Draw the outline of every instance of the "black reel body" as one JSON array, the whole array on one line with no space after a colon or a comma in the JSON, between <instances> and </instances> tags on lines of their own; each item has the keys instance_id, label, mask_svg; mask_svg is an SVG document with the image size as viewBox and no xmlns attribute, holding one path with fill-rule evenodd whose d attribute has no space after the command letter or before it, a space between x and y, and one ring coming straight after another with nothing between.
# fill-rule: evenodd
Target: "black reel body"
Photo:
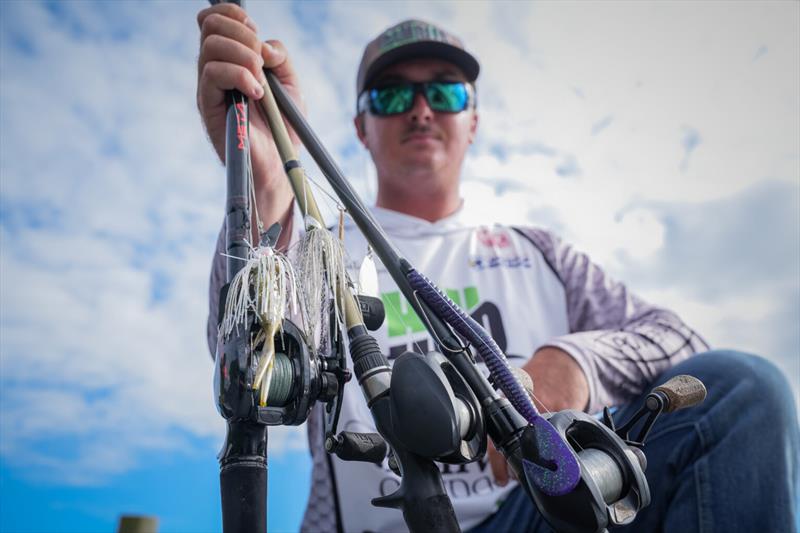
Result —
<instances>
[{"instance_id":1,"label":"black reel body","mask_svg":"<svg viewBox=\"0 0 800 533\"><path fill-rule=\"evenodd\" d=\"M431 352L424 356L408 351L398 358L393 367L391 382L393 425L399 439L409 451L442 463L459 464L472 462L483 456L487 447L486 431L481 407L474 393L452 364L439 352Z\"/></svg>"},{"instance_id":2,"label":"black reel body","mask_svg":"<svg viewBox=\"0 0 800 533\"><path fill-rule=\"evenodd\" d=\"M337 375L327 371L326 359L311 358L311 350L302 333L292 321L285 319L283 323L283 333L276 334L275 343L276 350L275 359L275 369L266 405L257 407L257 414L259 422L269 425L299 425L305 422L315 402L327 402L337 397L341 387Z\"/></svg>"},{"instance_id":3,"label":"black reel body","mask_svg":"<svg viewBox=\"0 0 800 533\"><path fill-rule=\"evenodd\" d=\"M392 365L389 393L389 403L391 411L391 431L406 450L416 455L443 463L458 464L473 462L485 454L487 445L486 429L483 412L475 394L455 367L441 353L431 352L424 356L413 352L405 352ZM344 460L379 463L390 452L389 465L396 474L401 474L396 458L378 433L357 433L343 432L335 436L329 433L325 449Z\"/></svg>"}]
</instances>

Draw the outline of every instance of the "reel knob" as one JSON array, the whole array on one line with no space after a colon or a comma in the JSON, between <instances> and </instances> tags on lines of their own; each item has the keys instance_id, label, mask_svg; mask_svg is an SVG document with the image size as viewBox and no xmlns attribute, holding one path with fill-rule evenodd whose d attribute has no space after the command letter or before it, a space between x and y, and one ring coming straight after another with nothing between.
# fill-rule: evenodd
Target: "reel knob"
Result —
<instances>
[{"instance_id":1,"label":"reel knob","mask_svg":"<svg viewBox=\"0 0 800 533\"><path fill-rule=\"evenodd\" d=\"M707 391L701 380L689 375L679 375L672 378L665 383L654 388L648 399L649 401L653 395L660 395L664 401L665 405L662 412L667 413L699 404L706 398Z\"/></svg>"}]
</instances>

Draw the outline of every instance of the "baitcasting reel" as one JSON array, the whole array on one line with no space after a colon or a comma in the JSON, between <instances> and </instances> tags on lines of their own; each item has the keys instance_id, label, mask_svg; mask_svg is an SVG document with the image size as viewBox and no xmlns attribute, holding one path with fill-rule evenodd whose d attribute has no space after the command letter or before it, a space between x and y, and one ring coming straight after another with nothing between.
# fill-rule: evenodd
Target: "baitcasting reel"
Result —
<instances>
[{"instance_id":1,"label":"baitcasting reel","mask_svg":"<svg viewBox=\"0 0 800 533\"><path fill-rule=\"evenodd\" d=\"M389 391L392 416L392 430L405 450L416 455L443 463L460 464L472 462L483 456L486 450L487 442L483 411L474 393L452 364L441 353L431 352L425 356L412 352L406 352L397 359L392 367ZM336 454L342 460L371 462L380 464L389 452L389 466L397 475L402 475L395 456L379 434L343 432L337 435L328 434L325 445L328 452ZM369 374L361 378L362 385L370 379Z\"/></svg>"},{"instance_id":2,"label":"baitcasting reel","mask_svg":"<svg viewBox=\"0 0 800 533\"><path fill-rule=\"evenodd\" d=\"M574 491L562 496L549 496L537 490L532 482L527 483L532 497L546 520L556 531L567 533L602 532L611 527L627 524L633 521L639 511L650 503L650 493L645 475L646 457L642 450L645 440L657 417L663 412L670 412L700 403L706 397L706 389L701 381L691 376L680 375L655 388L647 397L643 406L621 428L616 428L607 407L602 421L578 411L568 410L552 414L548 420L575 451L581 468L581 479ZM534 440L524 433L521 439L522 458L537 453L531 446ZM645 416L647 417L636 439L632 440L629 435L632 428Z\"/></svg>"},{"instance_id":3,"label":"baitcasting reel","mask_svg":"<svg viewBox=\"0 0 800 533\"><path fill-rule=\"evenodd\" d=\"M299 425L305 422L315 402L328 403L326 411L333 421L338 418L344 385L351 377L341 344L341 334L330 354L321 354L317 357L312 357L312 350L304 334L292 321L284 319L281 330L274 337L275 355L273 375L265 406L258 405L258 391L254 390L255 360L252 354L259 353L265 341L253 345L251 341L258 329L251 318L249 324L250 335L234 336L222 345L217 356L215 379L218 411L227 419L247 419L270 426L279 425ZM380 299L363 296L358 297L366 322L377 329L383 321L383 308ZM226 301L227 285L222 289L220 302ZM226 356L228 354L239 354L236 358Z\"/></svg>"},{"instance_id":4,"label":"baitcasting reel","mask_svg":"<svg viewBox=\"0 0 800 533\"><path fill-rule=\"evenodd\" d=\"M232 336L218 351L216 360L215 389L218 410L226 419L248 419L264 425L299 425L305 421L315 400L328 401L337 395L339 382L336 373L326 371L324 363L312 359L309 345L300 329L289 320L283 320L282 330L276 334L274 340L276 349L272 381L265 406L259 406L259 392L253 388L256 367L254 354L259 352L262 344L252 345L251 339L255 334ZM251 319L248 331L256 329Z\"/></svg>"}]
</instances>

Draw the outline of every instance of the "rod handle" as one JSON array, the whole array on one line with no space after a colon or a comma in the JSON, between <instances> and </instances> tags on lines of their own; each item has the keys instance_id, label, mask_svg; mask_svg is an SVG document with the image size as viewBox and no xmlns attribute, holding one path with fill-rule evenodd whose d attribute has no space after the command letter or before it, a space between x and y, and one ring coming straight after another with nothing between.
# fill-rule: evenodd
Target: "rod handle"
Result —
<instances>
[{"instance_id":1,"label":"rod handle","mask_svg":"<svg viewBox=\"0 0 800 533\"><path fill-rule=\"evenodd\" d=\"M220 484L222 503L223 532L228 533L237 533L266 532L267 472L266 461L239 461L223 466L220 472Z\"/></svg>"},{"instance_id":2,"label":"rod handle","mask_svg":"<svg viewBox=\"0 0 800 533\"><path fill-rule=\"evenodd\" d=\"M403 509L403 516L411 532L416 533L428 532L449 533L462 533L460 528L451 503L447 495L443 494L430 497L424 500L410 500Z\"/></svg>"},{"instance_id":3,"label":"rod handle","mask_svg":"<svg viewBox=\"0 0 800 533\"><path fill-rule=\"evenodd\" d=\"M247 420L229 420L227 436L220 457L220 485L223 529L223 533L266 533L267 521L267 426Z\"/></svg>"}]
</instances>

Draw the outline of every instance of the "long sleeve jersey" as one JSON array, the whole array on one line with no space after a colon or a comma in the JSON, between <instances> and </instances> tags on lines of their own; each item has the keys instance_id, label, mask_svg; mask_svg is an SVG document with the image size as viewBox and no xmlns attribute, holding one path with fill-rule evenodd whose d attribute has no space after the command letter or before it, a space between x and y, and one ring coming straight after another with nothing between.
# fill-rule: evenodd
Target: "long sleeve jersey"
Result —
<instances>
[{"instance_id":1,"label":"long sleeve jersey","mask_svg":"<svg viewBox=\"0 0 800 533\"><path fill-rule=\"evenodd\" d=\"M418 270L428 276L460 306L488 330L513 366L523 366L541 346L556 346L574 358L586 376L590 391L588 411L594 412L606 405L620 405L644 390L662 371L709 346L672 311L646 303L605 273L587 257L543 228L466 224L461 212L433 223L377 207L372 212L398 249ZM313 477L310 497L302 527L303 531L401 531L406 529L400 512L371 506L371 498L391 493L399 486L399 480L385 464L347 463L324 453L321 409L315 409L308 420L309 442L313 460ZM491 515L514 484L496 486L486 459L465 466L441 465L444 483L464 531ZM390 363L405 351L425 352L436 349L434 342L376 257L381 298L386 312L386 321L374 335ZM374 423L358 386L347 385L338 430L374 432ZM224 281L225 258L217 253L212 266L208 336L210 350L214 353L217 340L216 320L219 290ZM345 245L349 273L355 280L368 245L352 223L346 224Z\"/></svg>"}]
</instances>

